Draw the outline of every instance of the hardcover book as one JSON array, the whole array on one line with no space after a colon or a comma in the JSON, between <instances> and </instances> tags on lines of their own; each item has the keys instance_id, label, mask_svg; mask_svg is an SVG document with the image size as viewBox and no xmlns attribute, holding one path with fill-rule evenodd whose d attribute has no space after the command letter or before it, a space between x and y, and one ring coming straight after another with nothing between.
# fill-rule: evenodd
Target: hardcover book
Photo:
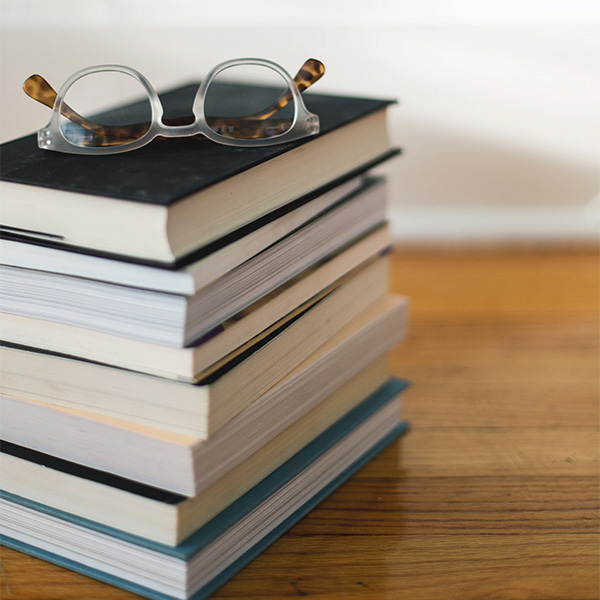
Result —
<instances>
[{"instance_id":1,"label":"hardcover book","mask_svg":"<svg viewBox=\"0 0 600 600\"><path fill-rule=\"evenodd\" d=\"M196 139L156 141L136 151L102 157L69 155L39 149L34 135L3 144L0 191L6 200L2 218L2 233L15 239L38 240L51 245L63 245L125 256L139 260L173 265L180 259L252 221L308 194L322 193L398 152L391 147L386 130L386 111L391 101L307 93L305 99L307 108L320 116L321 131L318 135L293 142L258 148L239 149ZM189 113L198 84L190 84L160 95L167 117ZM225 93L221 101L224 111L235 94Z\"/></svg>"}]
</instances>

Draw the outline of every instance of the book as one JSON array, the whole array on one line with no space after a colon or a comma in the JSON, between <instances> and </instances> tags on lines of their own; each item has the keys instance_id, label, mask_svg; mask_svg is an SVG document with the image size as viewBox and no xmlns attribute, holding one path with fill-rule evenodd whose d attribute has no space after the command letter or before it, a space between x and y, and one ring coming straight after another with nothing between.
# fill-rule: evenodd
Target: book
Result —
<instances>
[{"instance_id":1,"label":"book","mask_svg":"<svg viewBox=\"0 0 600 600\"><path fill-rule=\"evenodd\" d=\"M183 295L192 295L198 290L262 251L350 196L375 183L377 178L369 176L359 176L340 184L320 195L287 204L203 248L201 253L194 253L180 262L178 267L155 266L107 257L65 247L58 248L45 245L36 240L0 239L0 256L2 265L39 271L56 273L133 287Z\"/></svg>"},{"instance_id":2,"label":"book","mask_svg":"<svg viewBox=\"0 0 600 600\"><path fill-rule=\"evenodd\" d=\"M138 288L58 273L1 265L0 311L56 321L150 342L178 347L190 345L216 328L224 321L314 264L344 250L382 226L385 215L385 190L382 182L372 182L358 192L248 260L189 295Z\"/></svg>"},{"instance_id":3,"label":"book","mask_svg":"<svg viewBox=\"0 0 600 600\"><path fill-rule=\"evenodd\" d=\"M5 492L0 500L4 519L1 542L6 545L151 598L164 599L171 598L200 600L207 597L300 519L374 456L407 429L400 419L399 395L404 387L403 382L394 380L349 413L239 499L178 546L172 547L143 539Z\"/></svg>"},{"instance_id":4,"label":"book","mask_svg":"<svg viewBox=\"0 0 600 600\"><path fill-rule=\"evenodd\" d=\"M285 144L242 150L201 140L181 139L155 142L134 152L98 157L67 155L38 149L36 134L1 145L3 161L0 167L0 192L8 201L3 205L2 232L14 239L39 240L49 245L66 246L127 257L151 263L176 265L178 260L284 205L310 194L320 194L396 154L387 136L386 113L391 101L307 93L304 98L308 109L319 115L322 131L318 135ZM166 114L186 114L199 84L190 84L160 95ZM221 99L225 110L232 97L228 94Z\"/></svg>"},{"instance_id":5,"label":"book","mask_svg":"<svg viewBox=\"0 0 600 600\"><path fill-rule=\"evenodd\" d=\"M390 298L375 300L367 295L350 298L339 289L340 294L335 293L314 306L243 354L207 373L195 384L169 380L41 351L4 344L0 349L3 374L0 386L1 393L66 407L89 411L204 439L213 435L230 420L277 384L312 355L328 344L343 343L361 328L368 327L368 319L380 319L393 309L404 316L404 301Z\"/></svg>"},{"instance_id":6,"label":"book","mask_svg":"<svg viewBox=\"0 0 600 600\"><path fill-rule=\"evenodd\" d=\"M241 463L191 498L156 488L3 441L1 445L0 466L2 473L1 488L6 491L141 537L169 545L177 545L259 482L346 414L385 384L389 377L388 359L384 355L366 367L291 425L282 431L261 448L245 457Z\"/></svg>"},{"instance_id":7,"label":"book","mask_svg":"<svg viewBox=\"0 0 600 600\"><path fill-rule=\"evenodd\" d=\"M121 418L98 414L100 400L104 394L107 412L123 408L127 402L125 395L117 396L116 407L110 405L111 395L106 393L104 375L148 384L148 393L155 394L154 385L187 386L182 384L77 361L78 376L73 382L98 392L92 403L89 393L78 399L88 403L85 409L56 405L61 386L48 381L54 376L47 368L39 373L46 381L40 385L23 376L22 386L33 386L21 391L21 397L5 395L1 397L2 420L0 425L1 439L164 489L191 496L211 484L300 418L363 368L389 350L404 337L407 303L403 297L387 296L368 308L272 388L242 407L235 397L231 402L237 409L236 417L221 420L221 427L204 441L197 436L165 430L181 411L190 411L182 424L194 427L203 420L196 399L184 406L179 397L154 398L168 403L153 426L138 423L142 414L153 419L152 404L142 395L127 414L120 413ZM111 388L129 395L139 393L131 386L125 390L121 384ZM97 372L99 379L94 383L82 374ZM28 399L25 392L40 394L40 399ZM215 407L215 411L231 412L231 408ZM52 402L41 401L46 394L52 395ZM251 378L244 380L249 387Z\"/></svg>"},{"instance_id":8,"label":"book","mask_svg":"<svg viewBox=\"0 0 600 600\"><path fill-rule=\"evenodd\" d=\"M6 313L2 314L1 336L4 342L18 346L30 347L181 381L196 382L201 378L201 374L217 363L230 360L254 346L317 303L327 304L333 309L337 301L327 297L340 287L345 289L341 293L351 303L362 302L365 309L369 299L383 295L387 289L388 275L388 259L385 248L389 242L387 231L369 236L345 251L313 266L224 322L193 346L178 348L150 343L47 320ZM325 320L329 315L321 309Z\"/></svg>"}]
</instances>

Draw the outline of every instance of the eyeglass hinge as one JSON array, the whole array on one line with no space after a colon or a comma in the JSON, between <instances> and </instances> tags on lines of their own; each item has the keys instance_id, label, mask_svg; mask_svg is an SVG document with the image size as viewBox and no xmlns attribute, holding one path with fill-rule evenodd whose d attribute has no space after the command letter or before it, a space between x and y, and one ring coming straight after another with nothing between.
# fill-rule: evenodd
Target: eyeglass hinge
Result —
<instances>
[{"instance_id":1,"label":"eyeglass hinge","mask_svg":"<svg viewBox=\"0 0 600 600\"><path fill-rule=\"evenodd\" d=\"M53 138L51 131L47 130L40 130L38 134L38 139L40 147L41 146L51 146L52 144L52 136Z\"/></svg>"},{"instance_id":2,"label":"eyeglass hinge","mask_svg":"<svg viewBox=\"0 0 600 600\"><path fill-rule=\"evenodd\" d=\"M317 132L319 128L319 118L316 116L311 116L306 118L306 126L307 132L311 133L313 132Z\"/></svg>"}]
</instances>

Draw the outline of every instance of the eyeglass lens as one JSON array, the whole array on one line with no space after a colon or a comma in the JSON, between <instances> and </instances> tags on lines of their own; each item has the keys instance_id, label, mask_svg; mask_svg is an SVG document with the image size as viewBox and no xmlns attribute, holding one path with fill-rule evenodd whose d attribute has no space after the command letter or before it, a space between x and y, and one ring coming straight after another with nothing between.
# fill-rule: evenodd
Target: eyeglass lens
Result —
<instances>
[{"instance_id":1,"label":"eyeglass lens","mask_svg":"<svg viewBox=\"0 0 600 600\"><path fill-rule=\"evenodd\" d=\"M284 134L292 127L294 115L294 101L289 85L282 75L268 67L257 65L237 65L220 71L208 86L205 97L205 116L208 126L216 133L226 138L246 139L268 138Z\"/></svg>"},{"instance_id":2,"label":"eyeglass lens","mask_svg":"<svg viewBox=\"0 0 600 600\"><path fill-rule=\"evenodd\" d=\"M60 127L65 138L74 145L84 147L116 146L131 142L142 137L150 129L152 113L149 96L142 84L135 78L125 73L114 71L106 71L88 74L75 81L65 93L60 110Z\"/></svg>"}]
</instances>

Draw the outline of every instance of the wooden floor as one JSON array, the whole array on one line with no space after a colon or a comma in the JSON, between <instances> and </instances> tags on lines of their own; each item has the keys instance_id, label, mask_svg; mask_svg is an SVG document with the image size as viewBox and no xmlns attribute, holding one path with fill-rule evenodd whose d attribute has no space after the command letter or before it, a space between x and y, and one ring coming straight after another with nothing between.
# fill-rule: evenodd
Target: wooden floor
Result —
<instances>
[{"instance_id":1,"label":"wooden floor","mask_svg":"<svg viewBox=\"0 0 600 600\"><path fill-rule=\"evenodd\" d=\"M405 416L413 423L410 433L378 457L215 595L222 599L274 599L306 596L326 600L380 599L477 600L586 600L599 598L598 477L599 334L598 257L594 251L397 251L393 258L393 289L412 298L410 337L392 354L393 372L415 382L405 397ZM2 598L24 600L126 600L135 596L6 549L3 554Z\"/></svg>"}]
</instances>

